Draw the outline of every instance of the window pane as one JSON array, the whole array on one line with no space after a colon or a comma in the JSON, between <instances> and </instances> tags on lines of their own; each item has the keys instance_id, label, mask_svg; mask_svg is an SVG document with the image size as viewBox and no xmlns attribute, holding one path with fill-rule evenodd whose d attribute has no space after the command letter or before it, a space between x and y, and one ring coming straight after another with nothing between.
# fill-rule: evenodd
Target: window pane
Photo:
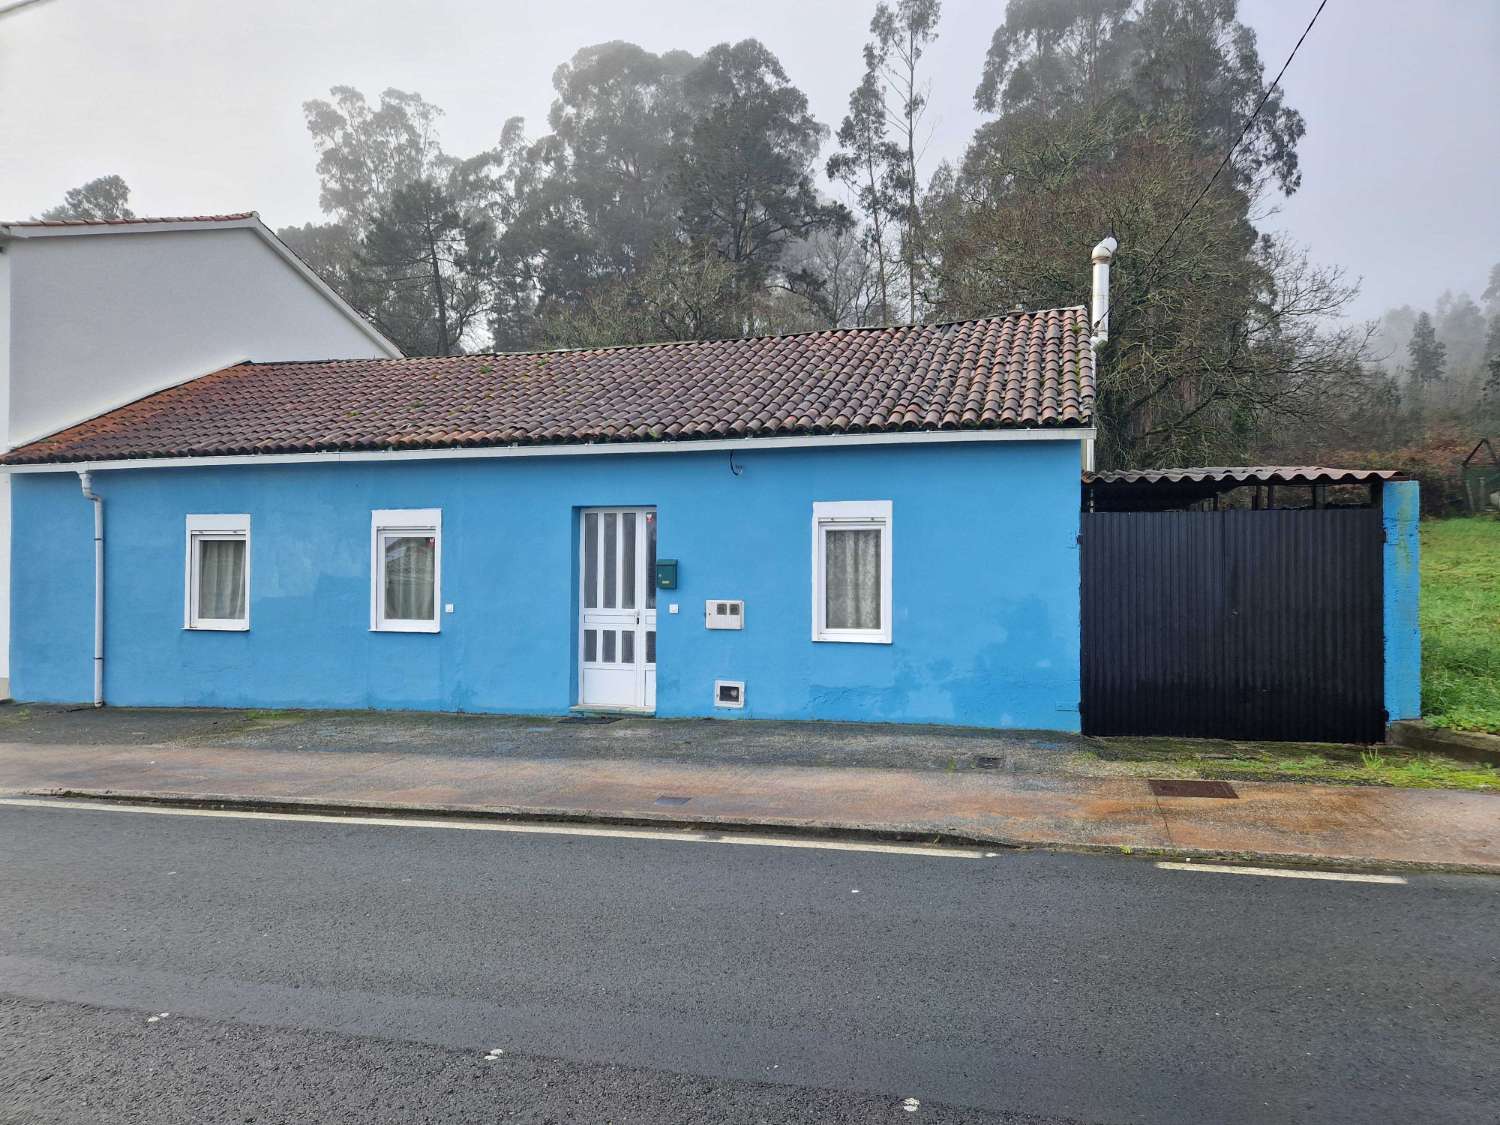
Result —
<instances>
[{"instance_id":1,"label":"window pane","mask_svg":"<svg viewBox=\"0 0 1500 1125\"><path fill-rule=\"evenodd\" d=\"M645 653L645 657L647 665L654 665L656 662L656 630L649 630L646 632Z\"/></svg>"},{"instance_id":2,"label":"window pane","mask_svg":"<svg viewBox=\"0 0 1500 1125\"><path fill-rule=\"evenodd\" d=\"M434 536L384 536L384 617L390 620L417 620L430 621L435 618L434 589L436 548Z\"/></svg>"},{"instance_id":3,"label":"window pane","mask_svg":"<svg viewBox=\"0 0 1500 1125\"><path fill-rule=\"evenodd\" d=\"M628 512L621 515L621 538L622 560L621 576L622 596L621 607L627 609L634 609L636 605L637 574L635 569L636 553L636 513Z\"/></svg>"},{"instance_id":4,"label":"window pane","mask_svg":"<svg viewBox=\"0 0 1500 1125\"><path fill-rule=\"evenodd\" d=\"M598 588L598 513L588 512L584 516L583 569L584 570L584 608L597 608Z\"/></svg>"},{"instance_id":5,"label":"window pane","mask_svg":"<svg viewBox=\"0 0 1500 1125\"><path fill-rule=\"evenodd\" d=\"M597 630L589 629L584 632L584 661L592 663L597 661Z\"/></svg>"},{"instance_id":6,"label":"window pane","mask_svg":"<svg viewBox=\"0 0 1500 1125\"><path fill-rule=\"evenodd\" d=\"M602 634L603 638L603 648L602 663L615 663L616 641L616 632L612 630L603 630Z\"/></svg>"},{"instance_id":7,"label":"window pane","mask_svg":"<svg viewBox=\"0 0 1500 1125\"><path fill-rule=\"evenodd\" d=\"M199 556L198 598L197 613L198 619L219 620L243 620L245 616L245 551L246 543L244 539L200 539L198 543Z\"/></svg>"},{"instance_id":8,"label":"window pane","mask_svg":"<svg viewBox=\"0 0 1500 1125\"><path fill-rule=\"evenodd\" d=\"M626 630L621 632L621 663L631 664L635 662L634 650L635 646L635 630Z\"/></svg>"},{"instance_id":9,"label":"window pane","mask_svg":"<svg viewBox=\"0 0 1500 1125\"><path fill-rule=\"evenodd\" d=\"M647 512L645 518L647 545L646 583L647 587L646 600L646 607L652 609L656 608L656 586L655 571L657 555L657 525L655 512Z\"/></svg>"},{"instance_id":10,"label":"window pane","mask_svg":"<svg viewBox=\"0 0 1500 1125\"><path fill-rule=\"evenodd\" d=\"M618 608L617 593L617 514L610 512L603 515L604 555L604 591L600 607L608 609Z\"/></svg>"},{"instance_id":11,"label":"window pane","mask_svg":"<svg viewBox=\"0 0 1500 1125\"><path fill-rule=\"evenodd\" d=\"M825 530L825 626L831 629L879 629L881 625L880 529L833 529Z\"/></svg>"}]
</instances>

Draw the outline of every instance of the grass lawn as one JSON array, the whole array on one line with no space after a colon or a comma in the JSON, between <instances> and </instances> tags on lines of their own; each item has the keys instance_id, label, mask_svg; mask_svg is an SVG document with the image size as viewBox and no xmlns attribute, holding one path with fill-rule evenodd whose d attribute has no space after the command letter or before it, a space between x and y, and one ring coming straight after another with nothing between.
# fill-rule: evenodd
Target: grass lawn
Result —
<instances>
[{"instance_id":1,"label":"grass lawn","mask_svg":"<svg viewBox=\"0 0 1500 1125\"><path fill-rule=\"evenodd\" d=\"M1480 517L1431 521L1421 524L1421 624L1423 635L1422 701L1425 720L1433 725L1458 730L1500 733L1500 520Z\"/></svg>"},{"instance_id":2,"label":"grass lawn","mask_svg":"<svg viewBox=\"0 0 1500 1125\"><path fill-rule=\"evenodd\" d=\"M1248 742L1162 738L1105 738L1090 739L1087 754L1112 765L1112 771L1150 777L1313 782L1327 784L1500 791L1500 767L1390 746L1366 747L1333 744Z\"/></svg>"}]
</instances>

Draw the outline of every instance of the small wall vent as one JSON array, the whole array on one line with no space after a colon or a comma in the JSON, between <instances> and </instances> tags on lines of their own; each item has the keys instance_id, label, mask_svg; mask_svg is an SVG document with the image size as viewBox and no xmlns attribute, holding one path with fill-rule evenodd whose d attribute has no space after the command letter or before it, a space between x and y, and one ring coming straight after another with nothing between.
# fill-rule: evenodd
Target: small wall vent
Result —
<instances>
[{"instance_id":1,"label":"small wall vent","mask_svg":"<svg viewBox=\"0 0 1500 1125\"><path fill-rule=\"evenodd\" d=\"M743 709L744 705L745 686L743 681L716 680L714 684L714 707L721 708Z\"/></svg>"}]
</instances>

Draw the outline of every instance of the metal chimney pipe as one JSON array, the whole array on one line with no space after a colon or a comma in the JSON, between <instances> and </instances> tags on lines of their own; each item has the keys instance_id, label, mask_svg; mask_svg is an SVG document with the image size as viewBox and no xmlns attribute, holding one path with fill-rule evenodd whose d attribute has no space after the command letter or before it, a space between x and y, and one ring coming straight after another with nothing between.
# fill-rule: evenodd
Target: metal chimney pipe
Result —
<instances>
[{"instance_id":1,"label":"metal chimney pipe","mask_svg":"<svg viewBox=\"0 0 1500 1125\"><path fill-rule=\"evenodd\" d=\"M1093 264L1091 322L1092 329L1091 344L1096 347L1109 339L1110 265L1119 242L1113 236L1101 240L1093 249L1091 258Z\"/></svg>"}]
</instances>

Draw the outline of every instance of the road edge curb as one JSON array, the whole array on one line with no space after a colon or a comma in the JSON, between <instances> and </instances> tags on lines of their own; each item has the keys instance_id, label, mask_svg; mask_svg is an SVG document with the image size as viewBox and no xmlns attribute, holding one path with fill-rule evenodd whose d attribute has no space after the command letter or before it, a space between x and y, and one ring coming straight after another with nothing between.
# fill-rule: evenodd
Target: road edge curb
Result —
<instances>
[{"instance_id":1,"label":"road edge curb","mask_svg":"<svg viewBox=\"0 0 1500 1125\"><path fill-rule=\"evenodd\" d=\"M753 834L824 840L993 849L1015 852L1050 852L1133 858L1256 864L1275 867L1333 869L1352 872L1395 872L1500 876L1500 864L1492 865L1275 852L1092 843L1066 840L1024 840L998 835L962 832L937 826L856 824L813 820L758 820L726 817L613 813L601 810L515 806L469 806L341 801L327 798L263 797L213 793L173 794L146 791L96 790L56 787L11 791L27 797L69 802L96 801L127 805L329 816L379 816L397 819L441 819L672 830L739 835Z\"/></svg>"}]
</instances>

